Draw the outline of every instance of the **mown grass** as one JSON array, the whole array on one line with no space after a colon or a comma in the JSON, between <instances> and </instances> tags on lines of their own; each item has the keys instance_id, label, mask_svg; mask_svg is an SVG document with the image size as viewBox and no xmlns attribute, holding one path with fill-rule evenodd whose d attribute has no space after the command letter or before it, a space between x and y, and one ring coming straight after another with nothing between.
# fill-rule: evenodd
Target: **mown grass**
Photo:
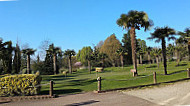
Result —
<instances>
[{"instance_id":1,"label":"mown grass","mask_svg":"<svg viewBox=\"0 0 190 106\"><path fill-rule=\"evenodd\" d=\"M102 90L105 90L118 88L122 88L140 85L152 84L153 82L153 77L151 74L155 71L157 72L157 82L163 82L176 80L184 78L188 77L187 76L186 71L183 71L190 67L190 63L186 61L182 61L178 67L176 63L177 62L169 62L168 65L168 74L170 75L164 75L163 67L162 63L160 63L160 67L158 69L156 64L149 64L139 65L138 68L138 72L139 76L137 77L133 77L131 71L130 73L130 69L134 68L132 66L124 67L125 68L117 67L113 67L105 68L104 72L98 73L97 73L93 71L90 75L88 71L89 70L78 70L78 71L68 75L66 78L65 75L60 74L58 75L42 75L43 81L42 79L42 84L50 83L48 82L52 79L55 83L54 88L55 92L53 93L58 94L66 94L84 92L90 91L97 90L97 77L102 77ZM48 94L49 92L49 85L45 85L47 86L42 86L41 93L42 94ZM147 75L151 75L150 76L146 77L142 77Z\"/></svg>"}]
</instances>

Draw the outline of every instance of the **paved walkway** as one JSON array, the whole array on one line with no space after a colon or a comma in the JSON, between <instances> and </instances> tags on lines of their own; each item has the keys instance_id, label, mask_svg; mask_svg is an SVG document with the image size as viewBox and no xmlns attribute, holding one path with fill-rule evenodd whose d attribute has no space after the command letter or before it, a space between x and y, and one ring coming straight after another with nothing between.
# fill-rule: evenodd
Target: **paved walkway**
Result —
<instances>
[{"instance_id":1,"label":"paved walkway","mask_svg":"<svg viewBox=\"0 0 190 106\"><path fill-rule=\"evenodd\" d=\"M155 104L143 99L136 97L124 94L125 93L119 92L110 92L97 94L92 92L88 92L88 93L79 94L63 96L64 97L55 98L44 100L28 101L24 101L16 102L6 103L0 104L0 105L5 106L82 106L86 105L91 106L159 106Z\"/></svg>"},{"instance_id":2,"label":"paved walkway","mask_svg":"<svg viewBox=\"0 0 190 106\"><path fill-rule=\"evenodd\" d=\"M149 101L160 105L173 106L190 105L190 81L182 81L184 82L179 82L172 84L159 87L149 88L137 90L123 91L124 94L131 95L144 99Z\"/></svg>"}]
</instances>

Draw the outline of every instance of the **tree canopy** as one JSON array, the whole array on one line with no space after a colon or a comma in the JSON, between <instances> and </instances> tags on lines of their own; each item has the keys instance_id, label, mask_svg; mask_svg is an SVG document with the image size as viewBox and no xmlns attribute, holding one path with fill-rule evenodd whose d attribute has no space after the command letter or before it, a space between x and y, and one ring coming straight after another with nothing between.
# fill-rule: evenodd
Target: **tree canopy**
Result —
<instances>
[{"instance_id":1,"label":"tree canopy","mask_svg":"<svg viewBox=\"0 0 190 106\"><path fill-rule=\"evenodd\" d=\"M116 52L120 47L121 49L121 44L119 40L116 38L115 34L113 34L107 38L104 42L104 43L101 48L100 51L102 53L106 53L107 54L109 59L112 63L113 66L116 62L118 58L118 54Z\"/></svg>"}]
</instances>

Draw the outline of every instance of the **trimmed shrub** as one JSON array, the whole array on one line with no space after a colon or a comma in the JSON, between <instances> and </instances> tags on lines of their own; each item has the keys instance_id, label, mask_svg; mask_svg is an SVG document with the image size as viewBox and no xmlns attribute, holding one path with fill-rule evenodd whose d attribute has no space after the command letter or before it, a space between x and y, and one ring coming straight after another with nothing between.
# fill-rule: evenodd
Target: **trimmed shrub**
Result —
<instances>
[{"instance_id":1,"label":"trimmed shrub","mask_svg":"<svg viewBox=\"0 0 190 106\"><path fill-rule=\"evenodd\" d=\"M19 74L21 75L16 75L6 76L2 78L0 78L0 96L17 96L21 95L23 96L28 95L32 95L39 94L40 90L40 86L36 86L39 85L42 79L39 75L33 74Z\"/></svg>"}]
</instances>

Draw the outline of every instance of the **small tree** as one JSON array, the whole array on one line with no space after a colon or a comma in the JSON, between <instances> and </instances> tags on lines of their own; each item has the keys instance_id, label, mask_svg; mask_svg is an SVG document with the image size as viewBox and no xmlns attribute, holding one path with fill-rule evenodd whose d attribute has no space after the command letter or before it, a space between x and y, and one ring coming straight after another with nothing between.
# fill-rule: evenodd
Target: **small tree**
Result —
<instances>
[{"instance_id":1,"label":"small tree","mask_svg":"<svg viewBox=\"0 0 190 106\"><path fill-rule=\"evenodd\" d=\"M67 58L68 56L69 62L69 73L72 73L72 67L71 60L72 62L71 57L74 56L76 54L74 50L66 49L68 50L65 50L64 54Z\"/></svg>"},{"instance_id":2,"label":"small tree","mask_svg":"<svg viewBox=\"0 0 190 106\"><path fill-rule=\"evenodd\" d=\"M147 50L148 57L148 61L150 65L151 63L151 55L150 54L152 50L152 47L149 47L145 50Z\"/></svg>"},{"instance_id":3,"label":"small tree","mask_svg":"<svg viewBox=\"0 0 190 106\"><path fill-rule=\"evenodd\" d=\"M159 28L158 26L152 34L151 32L151 37L147 38L150 39L156 39L155 42L160 42L161 40L162 44L161 42L162 48L162 53L164 61L164 70L166 76L167 74L167 67L166 52L166 42L165 38L168 38L168 40L174 40L175 38L173 35L177 34L176 33L174 29L167 27Z\"/></svg>"},{"instance_id":4,"label":"small tree","mask_svg":"<svg viewBox=\"0 0 190 106\"><path fill-rule=\"evenodd\" d=\"M58 73L57 72L57 54L61 54L62 52L60 48L58 47L54 47L54 44L52 44L48 47L50 48L46 51L49 53L53 55L53 60L54 74Z\"/></svg>"},{"instance_id":5,"label":"small tree","mask_svg":"<svg viewBox=\"0 0 190 106\"><path fill-rule=\"evenodd\" d=\"M30 48L26 49L24 49L23 48L22 53L27 55L27 74L30 74L30 55L33 55L34 54L36 50L34 50Z\"/></svg>"},{"instance_id":6,"label":"small tree","mask_svg":"<svg viewBox=\"0 0 190 106\"><path fill-rule=\"evenodd\" d=\"M124 48L120 48L117 50L117 54L121 57L120 58L122 69L124 67L124 63L123 59L124 55L125 55L129 54L124 50L122 49Z\"/></svg>"},{"instance_id":7,"label":"small tree","mask_svg":"<svg viewBox=\"0 0 190 106\"><path fill-rule=\"evenodd\" d=\"M156 59L157 66L159 69L159 57L161 54L162 50L158 48L153 48L152 50L152 54Z\"/></svg>"}]
</instances>

